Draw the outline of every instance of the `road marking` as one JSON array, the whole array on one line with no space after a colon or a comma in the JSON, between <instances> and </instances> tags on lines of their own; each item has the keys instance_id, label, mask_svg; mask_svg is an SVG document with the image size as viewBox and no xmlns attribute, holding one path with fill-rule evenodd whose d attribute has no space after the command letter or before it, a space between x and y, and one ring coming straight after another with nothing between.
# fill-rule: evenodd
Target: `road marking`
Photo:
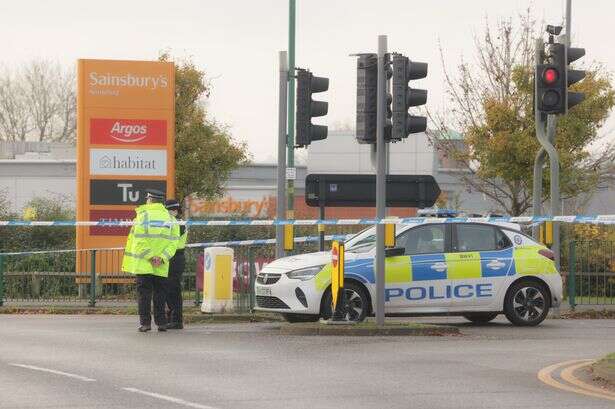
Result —
<instances>
[{"instance_id":1,"label":"road marking","mask_svg":"<svg viewBox=\"0 0 615 409\"><path fill-rule=\"evenodd\" d=\"M588 359L583 360L576 360L563 362L546 367L539 371L537 376L539 380L548 385L566 391L609 400L615 400L615 396L608 395L603 392L597 393L591 390L578 387L571 386L558 381L553 378L553 373L560 368L570 366L576 366L580 367L594 362L594 360Z\"/></svg>"},{"instance_id":2,"label":"road marking","mask_svg":"<svg viewBox=\"0 0 615 409\"><path fill-rule=\"evenodd\" d=\"M581 380L574 376L574 372L580 368L588 366L594 362L592 361L586 363L582 363L568 367L562 371L560 375L562 379L574 385L583 389L602 394L606 395L610 397L615 401L615 393L599 388L593 385L587 383Z\"/></svg>"},{"instance_id":3,"label":"road marking","mask_svg":"<svg viewBox=\"0 0 615 409\"><path fill-rule=\"evenodd\" d=\"M177 398L156 393L145 391L139 389L133 388L122 388L123 390L144 395L174 403L185 406L198 409L218 409L211 406L203 405L187 401Z\"/></svg>"},{"instance_id":4,"label":"road marking","mask_svg":"<svg viewBox=\"0 0 615 409\"><path fill-rule=\"evenodd\" d=\"M78 375L60 371L51 369L45 368L29 365L13 363L11 363L8 365L44 372L51 373L80 380L86 382L95 382L95 379L93 379Z\"/></svg>"}]
</instances>

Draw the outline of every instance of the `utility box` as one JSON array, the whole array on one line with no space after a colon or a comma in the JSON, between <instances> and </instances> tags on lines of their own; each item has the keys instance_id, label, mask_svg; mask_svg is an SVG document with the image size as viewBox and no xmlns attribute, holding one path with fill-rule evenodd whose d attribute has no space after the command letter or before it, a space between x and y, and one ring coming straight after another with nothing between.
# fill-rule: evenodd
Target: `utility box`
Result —
<instances>
[{"instance_id":1,"label":"utility box","mask_svg":"<svg viewBox=\"0 0 615 409\"><path fill-rule=\"evenodd\" d=\"M233 249L225 247L212 247L204 249L203 274L203 295L201 307L201 311L207 313L220 313L231 312L233 309L233 285L232 270L234 253Z\"/></svg>"}]
</instances>

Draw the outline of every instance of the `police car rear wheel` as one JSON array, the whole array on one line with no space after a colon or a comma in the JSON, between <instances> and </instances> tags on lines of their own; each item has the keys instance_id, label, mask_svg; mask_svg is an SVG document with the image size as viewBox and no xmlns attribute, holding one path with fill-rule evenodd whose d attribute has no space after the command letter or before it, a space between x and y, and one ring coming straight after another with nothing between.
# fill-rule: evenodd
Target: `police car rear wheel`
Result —
<instances>
[{"instance_id":1,"label":"police car rear wheel","mask_svg":"<svg viewBox=\"0 0 615 409\"><path fill-rule=\"evenodd\" d=\"M541 323L546 317L548 313L549 307L547 292L543 285L533 282L522 281L512 286L507 293L505 301L505 315L514 325L523 326L535 326Z\"/></svg>"},{"instance_id":2,"label":"police car rear wheel","mask_svg":"<svg viewBox=\"0 0 615 409\"><path fill-rule=\"evenodd\" d=\"M367 317L369 302L365 290L358 284L351 282L344 282L344 293L346 301L345 316L345 320L355 322L361 322ZM324 319L330 319L332 315L332 299L331 292L329 289L324 296L321 311L321 317Z\"/></svg>"},{"instance_id":3,"label":"police car rear wheel","mask_svg":"<svg viewBox=\"0 0 615 409\"><path fill-rule=\"evenodd\" d=\"M489 322L496 318L499 313L494 313L485 312L481 313L472 313L464 314L463 317L475 324L484 324Z\"/></svg>"}]
</instances>

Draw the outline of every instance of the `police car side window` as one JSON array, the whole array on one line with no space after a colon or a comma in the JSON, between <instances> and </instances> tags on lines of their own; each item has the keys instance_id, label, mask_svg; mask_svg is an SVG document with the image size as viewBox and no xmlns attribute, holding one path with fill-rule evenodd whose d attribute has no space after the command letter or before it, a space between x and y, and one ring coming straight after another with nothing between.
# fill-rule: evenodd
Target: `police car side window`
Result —
<instances>
[{"instance_id":1,"label":"police car side window","mask_svg":"<svg viewBox=\"0 0 615 409\"><path fill-rule=\"evenodd\" d=\"M458 252L500 250L510 246L510 242L506 236L496 227L488 225L466 224L460 224L456 226L457 230L457 250Z\"/></svg>"},{"instance_id":2,"label":"police car side window","mask_svg":"<svg viewBox=\"0 0 615 409\"><path fill-rule=\"evenodd\" d=\"M442 225L434 225L422 226L411 229L397 239L398 246L404 245L406 255L424 254L439 253L443 253L445 249L445 225L441 224Z\"/></svg>"},{"instance_id":3,"label":"police car side window","mask_svg":"<svg viewBox=\"0 0 615 409\"><path fill-rule=\"evenodd\" d=\"M513 244L512 243L508 237L501 230L496 228L496 249L499 250L504 249L509 247Z\"/></svg>"}]
</instances>

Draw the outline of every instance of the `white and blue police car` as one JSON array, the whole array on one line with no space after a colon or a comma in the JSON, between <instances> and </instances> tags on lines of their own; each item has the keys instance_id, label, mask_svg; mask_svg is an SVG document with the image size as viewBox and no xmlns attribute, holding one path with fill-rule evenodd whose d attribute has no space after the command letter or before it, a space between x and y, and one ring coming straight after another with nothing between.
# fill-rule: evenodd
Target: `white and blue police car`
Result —
<instances>
[{"instance_id":1,"label":"white and blue police car","mask_svg":"<svg viewBox=\"0 0 615 409\"><path fill-rule=\"evenodd\" d=\"M503 312L511 323L521 326L536 326L545 319L550 308L559 305L562 299L562 279L554 264L552 251L523 234L518 224L485 221L445 223L429 218L419 223L397 226L396 247L387 251L385 263L385 313L389 315L461 315L474 323L486 323ZM265 266L257 276L255 286L256 310L281 313L289 322L314 321L331 316L331 254L326 251L280 258ZM376 233L375 227L370 227L346 241L344 290L348 308L347 319L361 321L374 312L375 292L375 279L374 268Z\"/></svg>"}]
</instances>

